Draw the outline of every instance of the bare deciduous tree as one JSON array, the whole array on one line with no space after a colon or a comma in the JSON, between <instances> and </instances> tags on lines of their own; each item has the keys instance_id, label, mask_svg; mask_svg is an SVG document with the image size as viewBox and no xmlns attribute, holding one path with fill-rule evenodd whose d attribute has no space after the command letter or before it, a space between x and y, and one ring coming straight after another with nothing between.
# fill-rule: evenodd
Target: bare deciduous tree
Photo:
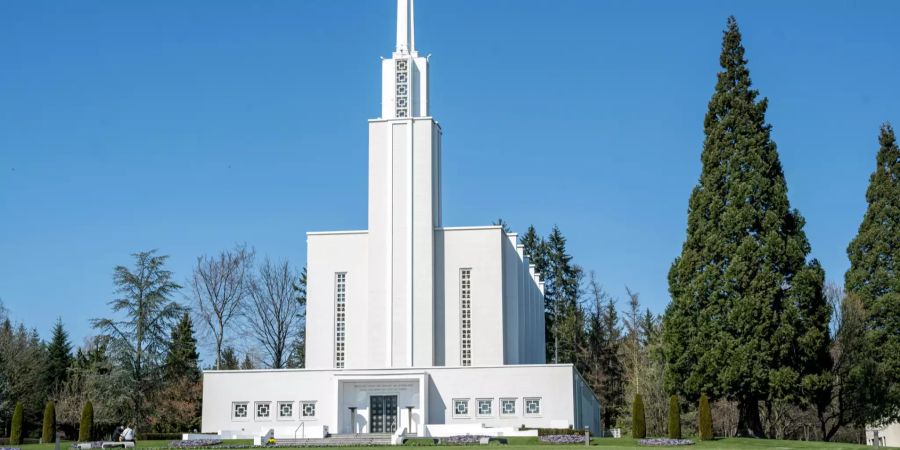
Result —
<instances>
[{"instance_id":1,"label":"bare deciduous tree","mask_svg":"<svg viewBox=\"0 0 900 450\"><path fill-rule=\"evenodd\" d=\"M299 275L287 262L274 263L266 259L251 282L250 301L246 311L246 315L250 331L262 346L262 352L267 360L266 364L272 368L282 368L286 367L294 341L298 338L302 319L301 306L297 299L294 284Z\"/></svg>"},{"instance_id":2,"label":"bare deciduous tree","mask_svg":"<svg viewBox=\"0 0 900 450\"><path fill-rule=\"evenodd\" d=\"M244 245L240 245L231 250L222 251L217 257L202 256L198 258L191 281L193 299L199 319L205 326L206 335L212 337L216 357L215 366L218 370L222 362L223 345L226 341L226 334L230 323L241 314L245 300L249 294L253 260L255 252Z\"/></svg>"}]
</instances>

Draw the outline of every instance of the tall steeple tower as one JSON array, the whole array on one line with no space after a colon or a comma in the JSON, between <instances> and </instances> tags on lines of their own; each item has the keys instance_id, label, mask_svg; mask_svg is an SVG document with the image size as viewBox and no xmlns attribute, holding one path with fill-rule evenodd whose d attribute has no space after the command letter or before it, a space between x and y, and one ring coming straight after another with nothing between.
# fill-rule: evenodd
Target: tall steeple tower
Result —
<instances>
[{"instance_id":1,"label":"tall steeple tower","mask_svg":"<svg viewBox=\"0 0 900 450\"><path fill-rule=\"evenodd\" d=\"M371 318L368 335L373 339L385 339L384 353L369 354L371 366L397 367L430 366L434 364L434 312L435 228L441 226L440 184L441 180L441 129L429 115L428 96L428 58L419 56L415 49L413 0L397 0L397 36L396 47L390 58L382 60L382 99L381 118L369 120L369 310Z\"/></svg>"}]
</instances>

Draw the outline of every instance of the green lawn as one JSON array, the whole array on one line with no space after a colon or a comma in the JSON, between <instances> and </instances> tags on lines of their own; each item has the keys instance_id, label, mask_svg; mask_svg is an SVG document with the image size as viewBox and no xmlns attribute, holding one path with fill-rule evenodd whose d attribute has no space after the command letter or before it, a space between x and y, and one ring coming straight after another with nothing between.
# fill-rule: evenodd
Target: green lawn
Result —
<instances>
[{"instance_id":1,"label":"green lawn","mask_svg":"<svg viewBox=\"0 0 900 450\"><path fill-rule=\"evenodd\" d=\"M811 449L836 450L863 450L873 448L860 445L836 443L751 439L731 438L708 442L698 441L696 445L679 447L654 447L638 446L636 440L625 438L619 439L603 438L593 440L591 445L601 447L606 450L667 448L741 450L769 449L776 450ZM546 450L548 446L563 447L569 450L574 450L585 445L561 445L541 444L534 438L510 438L510 444L506 447L524 450L540 448ZM164 448L168 446L169 441L138 441L137 448ZM54 444L32 444L19 446L23 450L54 450ZM238 440L234 441L224 441L228 445L249 445L253 442L246 440ZM61 450L68 450L72 442L65 442L61 444Z\"/></svg>"}]
</instances>

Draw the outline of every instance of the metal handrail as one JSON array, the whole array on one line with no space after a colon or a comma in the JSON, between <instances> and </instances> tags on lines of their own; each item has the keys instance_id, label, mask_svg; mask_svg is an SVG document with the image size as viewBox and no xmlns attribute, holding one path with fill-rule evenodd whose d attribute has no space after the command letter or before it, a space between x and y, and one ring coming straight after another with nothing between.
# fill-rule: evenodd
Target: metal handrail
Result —
<instances>
[{"instance_id":1,"label":"metal handrail","mask_svg":"<svg viewBox=\"0 0 900 450\"><path fill-rule=\"evenodd\" d=\"M299 426L295 429L294 436L295 441L297 438L297 434L298 430L303 429L303 432L302 437L305 438L305 422L301 422Z\"/></svg>"}]
</instances>

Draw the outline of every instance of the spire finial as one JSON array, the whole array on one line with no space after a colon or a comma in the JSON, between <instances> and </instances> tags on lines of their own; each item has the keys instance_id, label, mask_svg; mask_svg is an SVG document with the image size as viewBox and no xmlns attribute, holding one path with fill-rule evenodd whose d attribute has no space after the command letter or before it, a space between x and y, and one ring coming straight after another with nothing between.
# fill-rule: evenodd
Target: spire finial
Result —
<instances>
[{"instance_id":1,"label":"spire finial","mask_svg":"<svg viewBox=\"0 0 900 450\"><path fill-rule=\"evenodd\" d=\"M397 5L397 42L396 51L399 53L411 53L415 51L414 22L414 0L398 0Z\"/></svg>"}]
</instances>

